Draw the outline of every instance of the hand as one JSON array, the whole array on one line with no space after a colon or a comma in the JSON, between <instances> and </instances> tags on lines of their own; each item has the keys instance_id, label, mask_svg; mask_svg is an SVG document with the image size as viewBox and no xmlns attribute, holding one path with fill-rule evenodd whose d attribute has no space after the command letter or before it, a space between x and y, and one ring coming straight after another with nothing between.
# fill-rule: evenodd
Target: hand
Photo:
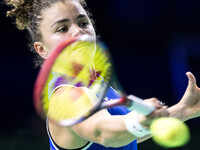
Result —
<instances>
[{"instance_id":1,"label":"hand","mask_svg":"<svg viewBox=\"0 0 200 150\"><path fill-rule=\"evenodd\" d=\"M165 117L169 116L169 112L167 110L168 107L163 104L165 103L163 103L156 98L152 98L144 100L145 103L148 103L153 105L156 109L150 114L146 116L139 114L138 115L139 122L144 126L146 126L148 129L148 127L154 119L161 117Z\"/></svg>"},{"instance_id":2,"label":"hand","mask_svg":"<svg viewBox=\"0 0 200 150\"><path fill-rule=\"evenodd\" d=\"M187 72L186 74L188 78L189 82L188 80L188 85L184 95L181 100L178 104L178 105L182 106L183 110L182 108L183 113L185 116L186 120L198 117L200 116L200 89L196 84L196 80L194 76L191 72Z\"/></svg>"}]
</instances>

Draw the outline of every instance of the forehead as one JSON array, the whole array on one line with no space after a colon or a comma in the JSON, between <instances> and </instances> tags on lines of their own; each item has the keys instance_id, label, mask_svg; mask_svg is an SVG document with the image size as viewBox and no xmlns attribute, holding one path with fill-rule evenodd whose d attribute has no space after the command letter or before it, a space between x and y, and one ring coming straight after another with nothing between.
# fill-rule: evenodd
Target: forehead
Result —
<instances>
[{"instance_id":1,"label":"forehead","mask_svg":"<svg viewBox=\"0 0 200 150\"><path fill-rule=\"evenodd\" d=\"M87 14L85 10L83 8L78 2L74 1L67 1L63 2L56 2L51 6L50 7L43 10L42 13L42 20L46 22L51 23L55 22L57 20L67 18L67 19L74 18L81 14L88 16L87 15Z\"/></svg>"}]
</instances>

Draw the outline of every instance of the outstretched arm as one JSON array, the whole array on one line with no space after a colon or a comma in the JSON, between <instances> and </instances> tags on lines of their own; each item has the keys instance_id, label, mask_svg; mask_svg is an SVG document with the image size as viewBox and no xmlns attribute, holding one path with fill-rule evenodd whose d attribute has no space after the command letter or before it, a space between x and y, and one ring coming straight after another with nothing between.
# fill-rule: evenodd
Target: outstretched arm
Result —
<instances>
[{"instance_id":1,"label":"outstretched arm","mask_svg":"<svg viewBox=\"0 0 200 150\"><path fill-rule=\"evenodd\" d=\"M159 104L159 100L152 98L145 101L148 103L150 103L155 106L156 110L149 115L145 116L138 114L132 113L132 112L126 115L110 115L107 110L101 110L82 122L76 125L67 128L58 126L54 124L49 121L49 126L50 132L55 142L60 146L64 148L75 148L80 147L84 145L89 141L95 142L100 144L106 147L120 147L126 145L136 139L138 135L132 134L128 131L124 121L126 120L130 121L131 126L132 124L131 120L137 120L144 126L149 126L149 125L153 118L165 116L168 116L168 113L166 107ZM71 93L67 90L67 95L65 90L70 87L62 87L57 89L53 95L50 104L49 108L49 112L55 112L51 108L54 108L54 101L58 101L57 96L64 95L65 98L59 100L69 100L65 97L71 96L69 95L72 94L73 99L75 95L79 95L86 94L84 88L73 88L73 90L70 90ZM90 90L86 91L90 93ZM85 98L91 98L86 96ZM92 92L90 94L88 93L89 96Z\"/></svg>"}]
</instances>

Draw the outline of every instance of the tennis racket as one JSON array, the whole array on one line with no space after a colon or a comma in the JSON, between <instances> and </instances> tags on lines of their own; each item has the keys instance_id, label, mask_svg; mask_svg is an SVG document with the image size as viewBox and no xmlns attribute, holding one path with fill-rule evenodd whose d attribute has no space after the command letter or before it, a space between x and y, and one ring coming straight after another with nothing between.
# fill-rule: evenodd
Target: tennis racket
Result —
<instances>
[{"instance_id":1,"label":"tennis racket","mask_svg":"<svg viewBox=\"0 0 200 150\"><path fill-rule=\"evenodd\" d=\"M121 91L121 98L108 101L103 101L110 87L111 80L114 78L113 64L108 49L105 44L95 39L88 35L83 35L68 39L64 39L52 52L48 59L45 60L37 77L34 89L34 104L37 112L44 120L47 116L48 119L62 126L70 126L78 123L86 119L99 110L119 105L125 105L130 111L135 110L140 113L145 115L149 114L156 109L154 106L144 103L143 100L133 95L128 95Z\"/></svg>"}]
</instances>

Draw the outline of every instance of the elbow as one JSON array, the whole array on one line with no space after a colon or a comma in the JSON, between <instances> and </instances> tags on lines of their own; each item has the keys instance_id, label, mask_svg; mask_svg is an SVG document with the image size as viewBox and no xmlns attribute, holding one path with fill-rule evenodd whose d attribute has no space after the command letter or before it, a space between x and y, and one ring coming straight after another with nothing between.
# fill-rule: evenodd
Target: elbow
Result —
<instances>
[{"instance_id":1,"label":"elbow","mask_svg":"<svg viewBox=\"0 0 200 150\"><path fill-rule=\"evenodd\" d=\"M98 139L98 143L103 146L106 147L113 147L113 143L111 142L109 138L106 138L106 135L105 137L101 130L96 130L94 136L95 134L96 139ZM112 143L112 145L110 144Z\"/></svg>"},{"instance_id":2,"label":"elbow","mask_svg":"<svg viewBox=\"0 0 200 150\"><path fill-rule=\"evenodd\" d=\"M133 141L126 142L128 141L124 142L123 142L113 139L103 139L102 138L101 143L104 147L109 147L116 148L121 147L127 145Z\"/></svg>"},{"instance_id":3,"label":"elbow","mask_svg":"<svg viewBox=\"0 0 200 150\"><path fill-rule=\"evenodd\" d=\"M115 136L116 137L106 136L104 134L100 133L97 138L98 138L99 143L98 141L98 143L103 146L108 148L109 147L117 148L118 147L124 146L130 143L132 141L127 140L129 141L124 141L119 139L121 138L117 139L119 138Z\"/></svg>"},{"instance_id":4,"label":"elbow","mask_svg":"<svg viewBox=\"0 0 200 150\"><path fill-rule=\"evenodd\" d=\"M112 146L108 141L104 140L103 142L102 140L102 144L103 146L108 148L109 147L114 147L112 143Z\"/></svg>"},{"instance_id":5,"label":"elbow","mask_svg":"<svg viewBox=\"0 0 200 150\"><path fill-rule=\"evenodd\" d=\"M117 147L119 146L114 146L114 143L109 140L110 139L104 138L102 137L100 140L100 144L103 145L103 146L108 148L109 147Z\"/></svg>"},{"instance_id":6,"label":"elbow","mask_svg":"<svg viewBox=\"0 0 200 150\"><path fill-rule=\"evenodd\" d=\"M130 143L134 140L137 139L131 134L127 133L127 130L121 130L124 128L120 126L119 125L114 127L106 126L106 124L101 122L100 122L97 127L94 133L95 138L99 144L104 146L105 147L119 147L124 146Z\"/></svg>"}]
</instances>

